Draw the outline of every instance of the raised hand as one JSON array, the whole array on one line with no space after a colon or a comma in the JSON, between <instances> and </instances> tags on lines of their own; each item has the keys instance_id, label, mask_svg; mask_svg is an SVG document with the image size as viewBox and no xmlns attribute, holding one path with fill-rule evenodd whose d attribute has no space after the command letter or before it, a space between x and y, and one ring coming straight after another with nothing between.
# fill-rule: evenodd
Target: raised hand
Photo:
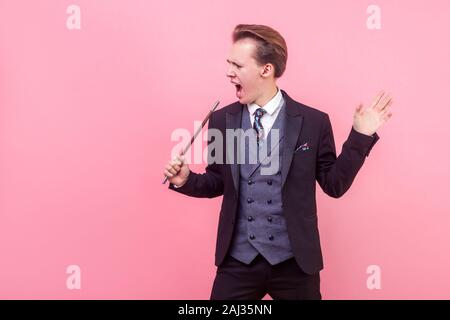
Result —
<instances>
[{"instance_id":1,"label":"raised hand","mask_svg":"<svg viewBox=\"0 0 450 320\"><path fill-rule=\"evenodd\" d=\"M390 111L390 106L392 105L393 101L391 96L383 91L381 91L373 101L371 106L364 108L362 104L361 104L356 108L354 116L353 127L357 132L367 135L372 135L393 115Z\"/></svg>"}]
</instances>

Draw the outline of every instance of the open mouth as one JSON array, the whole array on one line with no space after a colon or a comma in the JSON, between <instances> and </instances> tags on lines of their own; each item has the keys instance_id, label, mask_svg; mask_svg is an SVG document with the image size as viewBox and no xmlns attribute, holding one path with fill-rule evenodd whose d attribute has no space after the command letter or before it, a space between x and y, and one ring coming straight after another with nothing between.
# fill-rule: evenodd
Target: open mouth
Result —
<instances>
[{"instance_id":1,"label":"open mouth","mask_svg":"<svg viewBox=\"0 0 450 320\"><path fill-rule=\"evenodd\" d=\"M239 84L235 84L236 90L236 96L239 98L241 98L242 94L242 86Z\"/></svg>"}]
</instances>

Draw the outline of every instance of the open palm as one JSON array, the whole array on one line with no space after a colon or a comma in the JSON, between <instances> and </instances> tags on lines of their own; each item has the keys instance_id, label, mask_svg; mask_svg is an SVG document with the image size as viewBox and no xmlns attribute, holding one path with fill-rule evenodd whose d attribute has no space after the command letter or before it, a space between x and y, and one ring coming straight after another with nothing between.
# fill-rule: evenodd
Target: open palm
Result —
<instances>
[{"instance_id":1,"label":"open palm","mask_svg":"<svg viewBox=\"0 0 450 320\"><path fill-rule=\"evenodd\" d=\"M372 135L393 115L390 111L390 106L392 105L393 101L389 94L387 94L383 91L377 95L370 107L364 108L362 104L357 107L355 111L353 124L353 128L360 133L368 135Z\"/></svg>"}]
</instances>

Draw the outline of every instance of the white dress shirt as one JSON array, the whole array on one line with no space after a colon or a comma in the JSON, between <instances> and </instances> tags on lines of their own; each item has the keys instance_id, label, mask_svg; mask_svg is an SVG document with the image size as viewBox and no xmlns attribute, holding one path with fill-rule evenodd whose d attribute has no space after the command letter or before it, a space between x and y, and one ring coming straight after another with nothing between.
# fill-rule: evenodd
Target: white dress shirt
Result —
<instances>
[{"instance_id":1,"label":"white dress shirt","mask_svg":"<svg viewBox=\"0 0 450 320\"><path fill-rule=\"evenodd\" d=\"M266 112L261 118L261 123L263 127L263 135L264 133L263 139L267 138L268 134L274 123L281 108L281 100L283 99L281 91L278 89L276 95L268 102L264 106L260 106L254 103L250 104L247 104L247 108L250 114L250 121L253 128L254 118L255 118L254 114L258 108L263 108Z\"/></svg>"}]
</instances>

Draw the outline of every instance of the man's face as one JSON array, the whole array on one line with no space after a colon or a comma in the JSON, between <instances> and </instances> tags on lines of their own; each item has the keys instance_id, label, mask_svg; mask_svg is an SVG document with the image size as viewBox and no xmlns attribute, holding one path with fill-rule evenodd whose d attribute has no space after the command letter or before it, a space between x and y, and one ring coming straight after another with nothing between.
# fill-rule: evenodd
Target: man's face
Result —
<instances>
[{"instance_id":1,"label":"man's face","mask_svg":"<svg viewBox=\"0 0 450 320\"><path fill-rule=\"evenodd\" d=\"M264 77L261 76L264 66L259 66L257 62L254 58L254 55L256 51L256 41L250 38L245 38L240 40L239 40L232 45L227 61L229 65L227 75L230 79L231 83L236 87L236 96L241 104L246 104L253 103L261 94L261 84Z\"/></svg>"}]
</instances>

